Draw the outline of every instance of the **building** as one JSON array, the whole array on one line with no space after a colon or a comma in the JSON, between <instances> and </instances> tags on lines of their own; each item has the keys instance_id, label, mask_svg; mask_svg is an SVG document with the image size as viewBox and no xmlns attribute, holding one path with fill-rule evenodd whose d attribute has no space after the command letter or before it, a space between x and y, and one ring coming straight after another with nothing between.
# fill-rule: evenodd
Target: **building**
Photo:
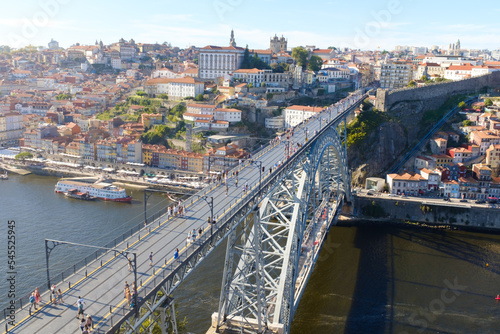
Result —
<instances>
[{"instance_id":1,"label":"building","mask_svg":"<svg viewBox=\"0 0 500 334\"><path fill-rule=\"evenodd\" d=\"M480 155L484 155L486 154L486 150L492 145L496 145L500 144L500 137L496 134L492 132L486 131L473 131L469 133L470 142L472 143L480 147L479 148Z\"/></svg>"},{"instance_id":2,"label":"building","mask_svg":"<svg viewBox=\"0 0 500 334\"><path fill-rule=\"evenodd\" d=\"M213 46L210 45L199 49L198 61L199 67L199 78L205 80L218 78L231 73L240 68L243 61L244 52L245 52L244 48L238 47L234 41L234 36L233 33L230 41L231 45L227 47Z\"/></svg>"},{"instance_id":3,"label":"building","mask_svg":"<svg viewBox=\"0 0 500 334\"><path fill-rule=\"evenodd\" d=\"M498 145L490 145L490 146L486 151L486 165L489 165L492 169L496 169L500 168L500 145L496 144Z\"/></svg>"},{"instance_id":4,"label":"building","mask_svg":"<svg viewBox=\"0 0 500 334\"><path fill-rule=\"evenodd\" d=\"M433 191L438 190L441 182L441 178L439 174L436 171L430 170L426 168L423 168L419 170L420 175L426 179L427 180L428 190Z\"/></svg>"},{"instance_id":5,"label":"building","mask_svg":"<svg viewBox=\"0 0 500 334\"><path fill-rule=\"evenodd\" d=\"M166 94L168 95L169 99L182 99L188 97L195 97L200 94L203 94L204 90L204 83L194 78L187 76L188 77L168 79L162 78L151 79L147 81L144 85L145 90L149 95Z\"/></svg>"},{"instance_id":6,"label":"building","mask_svg":"<svg viewBox=\"0 0 500 334\"><path fill-rule=\"evenodd\" d=\"M280 53L288 51L287 50L287 39L285 39L282 35L279 39L276 34L274 37L270 39L270 50L272 54L276 54Z\"/></svg>"},{"instance_id":7,"label":"building","mask_svg":"<svg viewBox=\"0 0 500 334\"><path fill-rule=\"evenodd\" d=\"M284 129L285 127L285 120L283 116L275 116L277 117L266 118L265 121L265 127L268 129L273 129L277 130Z\"/></svg>"},{"instance_id":8,"label":"building","mask_svg":"<svg viewBox=\"0 0 500 334\"><path fill-rule=\"evenodd\" d=\"M325 108L317 107L302 106L298 105L292 105L283 110L283 115L285 122L285 128L289 128L294 127L299 124L311 117L316 115L325 110Z\"/></svg>"},{"instance_id":9,"label":"building","mask_svg":"<svg viewBox=\"0 0 500 334\"><path fill-rule=\"evenodd\" d=\"M460 186L458 181L452 180L450 181L443 181L441 184L441 189L443 197L452 198L459 198L460 194Z\"/></svg>"},{"instance_id":10,"label":"building","mask_svg":"<svg viewBox=\"0 0 500 334\"><path fill-rule=\"evenodd\" d=\"M388 174L386 178L390 193L394 194L401 195L417 196L428 190L427 180L423 176L419 174L413 173L405 173L401 174Z\"/></svg>"},{"instance_id":11,"label":"building","mask_svg":"<svg viewBox=\"0 0 500 334\"><path fill-rule=\"evenodd\" d=\"M400 62L393 62L391 63L386 63L381 65L380 84L382 89L395 89L402 88L406 87L412 78L412 73L413 65L408 63Z\"/></svg>"},{"instance_id":12,"label":"building","mask_svg":"<svg viewBox=\"0 0 500 334\"><path fill-rule=\"evenodd\" d=\"M5 147L18 146L19 142L19 139L23 137L24 128L23 121L23 117L21 114L14 112L9 112L4 114L0 114L0 147Z\"/></svg>"},{"instance_id":13,"label":"building","mask_svg":"<svg viewBox=\"0 0 500 334\"><path fill-rule=\"evenodd\" d=\"M429 142L430 144L431 152L434 154L438 155L442 155L446 154L447 140L442 138L432 138Z\"/></svg>"},{"instance_id":14,"label":"building","mask_svg":"<svg viewBox=\"0 0 500 334\"><path fill-rule=\"evenodd\" d=\"M141 123L143 124L144 128L149 128L153 125L158 124L162 124L163 122L163 118L161 114L154 114L142 113L141 116Z\"/></svg>"}]
</instances>

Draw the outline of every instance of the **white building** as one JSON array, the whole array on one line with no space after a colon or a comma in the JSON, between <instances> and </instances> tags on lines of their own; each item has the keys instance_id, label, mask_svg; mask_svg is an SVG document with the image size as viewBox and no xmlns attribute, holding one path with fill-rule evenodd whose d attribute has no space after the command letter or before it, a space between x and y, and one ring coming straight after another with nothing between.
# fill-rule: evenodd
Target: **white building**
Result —
<instances>
[{"instance_id":1,"label":"white building","mask_svg":"<svg viewBox=\"0 0 500 334\"><path fill-rule=\"evenodd\" d=\"M206 47L199 49L199 55L198 59L199 63L199 79L214 79L225 75L231 73L240 68L243 60L244 50L243 48L234 46L225 47L213 46L206 46Z\"/></svg>"},{"instance_id":2,"label":"white building","mask_svg":"<svg viewBox=\"0 0 500 334\"><path fill-rule=\"evenodd\" d=\"M278 130L280 129L284 129L285 120L283 116L275 116L277 117L267 118L265 120L265 127L268 129L274 129Z\"/></svg>"},{"instance_id":3,"label":"white building","mask_svg":"<svg viewBox=\"0 0 500 334\"><path fill-rule=\"evenodd\" d=\"M216 121L226 121L232 123L240 122L241 120L241 110L230 108L226 109L218 108L214 110L214 117Z\"/></svg>"},{"instance_id":4,"label":"white building","mask_svg":"<svg viewBox=\"0 0 500 334\"><path fill-rule=\"evenodd\" d=\"M248 84L252 84L256 87L260 87L262 83L264 80L264 70L260 70L256 68L252 69L240 69L233 72L233 80L243 82Z\"/></svg>"},{"instance_id":5,"label":"white building","mask_svg":"<svg viewBox=\"0 0 500 334\"><path fill-rule=\"evenodd\" d=\"M191 77L185 77L183 78L179 78L169 79L159 78L148 80L144 85L145 90L148 94L152 95L161 94L167 94L169 98L175 99L179 99L189 97L195 97L199 94L202 94L204 91L204 83Z\"/></svg>"},{"instance_id":6,"label":"white building","mask_svg":"<svg viewBox=\"0 0 500 334\"><path fill-rule=\"evenodd\" d=\"M284 122L285 128L294 127L299 124L311 117L316 115L324 110L326 108L316 107L302 106L298 105L294 105L286 108L283 112Z\"/></svg>"},{"instance_id":7,"label":"white building","mask_svg":"<svg viewBox=\"0 0 500 334\"><path fill-rule=\"evenodd\" d=\"M23 117L21 114L14 112L10 113L6 113L0 116L0 147L18 146L18 140L23 137L24 128L23 121Z\"/></svg>"}]
</instances>

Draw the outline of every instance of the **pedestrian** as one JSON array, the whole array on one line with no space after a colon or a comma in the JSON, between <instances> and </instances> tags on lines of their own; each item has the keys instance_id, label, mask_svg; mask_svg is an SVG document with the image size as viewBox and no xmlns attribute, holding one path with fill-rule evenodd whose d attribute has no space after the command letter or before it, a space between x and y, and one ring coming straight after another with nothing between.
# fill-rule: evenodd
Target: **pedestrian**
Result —
<instances>
[{"instance_id":1,"label":"pedestrian","mask_svg":"<svg viewBox=\"0 0 500 334\"><path fill-rule=\"evenodd\" d=\"M238 184L238 180L236 177L235 181L235 185L237 188Z\"/></svg>"},{"instance_id":2,"label":"pedestrian","mask_svg":"<svg viewBox=\"0 0 500 334\"><path fill-rule=\"evenodd\" d=\"M245 194L245 185L242 185L242 190L244 196Z\"/></svg>"},{"instance_id":3,"label":"pedestrian","mask_svg":"<svg viewBox=\"0 0 500 334\"><path fill-rule=\"evenodd\" d=\"M200 236L201 238L202 232L203 234L203 229L201 227L201 225L198 231L199 238Z\"/></svg>"},{"instance_id":4,"label":"pedestrian","mask_svg":"<svg viewBox=\"0 0 500 334\"><path fill-rule=\"evenodd\" d=\"M228 192L228 185L226 182L225 191L225 195L227 198Z\"/></svg>"},{"instance_id":5,"label":"pedestrian","mask_svg":"<svg viewBox=\"0 0 500 334\"><path fill-rule=\"evenodd\" d=\"M90 314L88 314L87 317L86 322L86 326L88 327L88 331L89 330L93 329L93 320Z\"/></svg>"},{"instance_id":6,"label":"pedestrian","mask_svg":"<svg viewBox=\"0 0 500 334\"><path fill-rule=\"evenodd\" d=\"M29 311L29 315L31 315L31 311L34 306L35 311L36 309L37 311L37 307L35 293L33 292L30 297L29 300L30 304Z\"/></svg>"},{"instance_id":7,"label":"pedestrian","mask_svg":"<svg viewBox=\"0 0 500 334\"><path fill-rule=\"evenodd\" d=\"M238 179L238 175L239 173L237 169L236 174L236 181Z\"/></svg>"},{"instance_id":8,"label":"pedestrian","mask_svg":"<svg viewBox=\"0 0 500 334\"><path fill-rule=\"evenodd\" d=\"M58 295L59 303L62 304L63 302L63 296L61 290L62 289L58 289Z\"/></svg>"},{"instance_id":9,"label":"pedestrian","mask_svg":"<svg viewBox=\"0 0 500 334\"><path fill-rule=\"evenodd\" d=\"M82 317L81 321L80 319L80 324L79 324L82 334L84 331L86 326L86 322L84 317Z\"/></svg>"},{"instance_id":10,"label":"pedestrian","mask_svg":"<svg viewBox=\"0 0 500 334\"><path fill-rule=\"evenodd\" d=\"M153 264L153 252L150 252L149 259L150 262L149 263L150 266L154 265Z\"/></svg>"},{"instance_id":11,"label":"pedestrian","mask_svg":"<svg viewBox=\"0 0 500 334\"><path fill-rule=\"evenodd\" d=\"M245 194L248 190L248 180L245 184Z\"/></svg>"},{"instance_id":12,"label":"pedestrian","mask_svg":"<svg viewBox=\"0 0 500 334\"><path fill-rule=\"evenodd\" d=\"M177 262L179 262L179 251L177 247L174 254L174 260Z\"/></svg>"},{"instance_id":13,"label":"pedestrian","mask_svg":"<svg viewBox=\"0 0 500 334\"><path fill-rule=\"evenodd\" d=\"M84 305L85 303L82 297L80 295L76 303L77 307L77 314L76 318L79 319L80 319L80 313L84 318Z\"/></svg>"},{"instance_id":14,"label":"pedestrian","mask_svg":"<svg viewBox=\"0 0 500 334\"><path fill-rule=\"evenodd\" d=\"M41 295L40 295L38 287L36 287L34 292L35 294L36 303L42 302L41 301Z\"/></svg>"},{"instance_id":15,"label":"pedestrian","mask_svg":"<svg viewBox=\"0 0 500 334\"><path fill-rule=\"evenodd\" d=\"M191 232L189 232L188 235L186 242L186 245L189 246L191 242Z\"/></svg>"},{"instance_id":16,"label":"pedestrian","mask_svg":"<svg viewBox=\"0 0 500 334\"><path fill-rule=\"evenodd\" d=\"M53 305L57 304L57 292L56 287L54 284L51 288L51 301Z\"/></svg>"},{"instance_id":17,"label":"pedestrian","mask_svg":"<svg viewBox=\"0 0 500 334\"><path fill-rule=\"evenodd\" d=\"M193 243L195 241L196 237L196 232L195 228L193 228L192 235Z\"/></svg>"}]
</instances>

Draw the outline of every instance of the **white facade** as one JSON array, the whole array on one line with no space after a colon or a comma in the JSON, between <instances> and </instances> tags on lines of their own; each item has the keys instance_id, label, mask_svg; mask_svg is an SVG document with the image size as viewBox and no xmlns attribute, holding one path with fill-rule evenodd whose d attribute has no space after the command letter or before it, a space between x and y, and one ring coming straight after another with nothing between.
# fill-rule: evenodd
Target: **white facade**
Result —
<instances>
[{"instance_id":1,"label":"white facade","mask_svg":"<svg viewBox=\"0 0 500 334\"><path fill-rule=\"evenodd\" d=\"M285 128L294 127L299 124L311 117L319 113L324 110L324 108L303 106L297 105L292 106L288 107L283 111L283 115L285 124Z\"/></svg>"},{"instance_id":2,"label":"white facade","mask_svg":"<svg viewBox=\"0 0 500 334\"><path fill-rule=\"evenodd\" d=\"M24 128L23 127L23 118L21 114L17 113L7 113L0 116L0 146L6 147L9 146L17 146L19 139L23 137Z\"/></svg>"},{"instance_id":3,"label":"white facade","mask_svg":"<svg viewBox=\"0 0 500 334\"><path fill-rule=\"evenodd\" d=\"M276 116L278 117L266 118L265 121L265 127L268 129L282 129L284 128L285 120L283 116Z\"/></svg>"},{"instance_id":4,"label":"white facade","mask_svg":"<svg viewBox=\"0 0 500 334\"><path fill-rule=\"evenodd\" d=\"M219 108L214 110L214 116L215 120L220 121L226 121L232 123L240 122L241 120L241 110L235 109L225 109Z\"/></svg>"},{"instance_id":5,"label":"white facade","mask_svg":"<svg viewBox=\"0 0 500 334\"><path fill-rule=\"evenodd\" d=\"M403 63L397 62L392 63L382 64L381 68L380 81L381 88L386 89L395 89L402 88L406 87L412 78L412 64Z\"/></svg>"},{"instance_id":6,"label":"white facade","mask_svg":"<svg viewBox=\"0 0 500 334\"><path fill-rule=\"evenodd\" d=\"M231 73L240 68L242 61L243 61L244 49L240 47L228 46L230 47L208 46L200 49L198 58L199 64L199 79L214 79L225 75Z\"/></svg>"},{"instance_id":7,"label":"white facade","mask_svg":"<svg viewBox=\"0 0 500 334\"><path fill-rule=\"evenodd\" d=\"M204 83L195 79L191 77L183 77L185 78L168 79L164 79L160 78L148 80L144 86L145 90L148 94L167 94L170 98L174 99L178 98L195 97L199 94L203 94L204 90Z\"/></svg>"}]
</instances>

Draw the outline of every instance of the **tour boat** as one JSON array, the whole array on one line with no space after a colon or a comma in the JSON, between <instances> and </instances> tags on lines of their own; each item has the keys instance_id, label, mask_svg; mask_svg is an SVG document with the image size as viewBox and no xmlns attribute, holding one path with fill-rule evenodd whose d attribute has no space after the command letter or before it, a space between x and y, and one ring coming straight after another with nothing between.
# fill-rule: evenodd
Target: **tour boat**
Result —
<instances>
[{"instance_id":1,"label":"tour boat","mask_svg":"<svg viewBox=\"0 0 500 334\"><path fill-rule=\"evenodd\" d=\"M8 179L8 175L6 170L4 173L0 175L0 179L2 180L6 180Z\"/></svg>"},{"instance_id":2,"label":"tour boat","mask_svg":"<svg viewBox=\"0 0 500 334\"><path fill-rule=\"evenodd\" d=\"M55 191L57 193L66 193L72 190L83 193L88 193L88 195L97 198L102 199L106 201L125 202L129 203L132 201L132 197L127 195L125 189L114 186L109 184L95 183L88 183L79 181L71 180L61 180L56 184Z\"/></svg>"}]
</instances>

